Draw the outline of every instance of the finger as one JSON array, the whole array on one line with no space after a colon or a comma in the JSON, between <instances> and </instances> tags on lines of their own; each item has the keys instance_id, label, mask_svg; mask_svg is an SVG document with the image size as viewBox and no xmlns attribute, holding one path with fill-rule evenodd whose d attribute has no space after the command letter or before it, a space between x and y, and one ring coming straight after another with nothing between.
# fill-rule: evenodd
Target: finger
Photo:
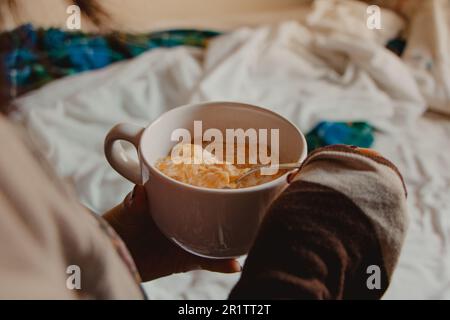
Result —
<instances>
[{"instance_id":1,"label":"finger","mask_svg":"<svg viewBox=\"0 0 450 320\"><path fill-rule=\"evenodd\" d=\"M364 148L358 148L360 147L356 148L356 150L363 154L370 156L382 156L379 153L372 149Z\"/></svg>"},{"instance_id":2,"label":"finger","mask_svg":"<svg viewBox=\"0 0 450 320\"><path fill-rule=\"evenodd\" d=\"M242 268L240 264L237 260L233 259L224 259L226 260L218 259L202 259L200 262L200 267L201 269L215 272L226 273L232 273L241 272Z\"/></svg>"},{"instance_id":3,"label":"finger","mask_svg":"<svg viewBox=\"0 0 450 320\"><path fill-rule=\"evenodd\" d=\"M287 183L289 184L293 182L294 180L298 175L300 171L300 169L296 169L294 172L290 173L287 177Z\"/></svg>"},{"instance_id":4,"label":"finger","mask_svg":"<svg viewBox=\"0 0 450 320\"><path fill-rule=\"evenodd\" d=\"M137 211L145 211L147 208L147 199L145 189L142 185L135 185L132 191L126 197L124 201L125 208L132 212Z\"/></svg>"}]
</instances>

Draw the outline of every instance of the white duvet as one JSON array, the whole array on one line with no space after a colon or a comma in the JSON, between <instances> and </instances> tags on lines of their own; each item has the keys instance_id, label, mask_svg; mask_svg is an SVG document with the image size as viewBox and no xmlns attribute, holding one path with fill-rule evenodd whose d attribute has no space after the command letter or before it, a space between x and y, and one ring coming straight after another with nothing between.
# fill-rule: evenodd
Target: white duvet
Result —
<instances>
[{"instance_id":1,"label":"white duvet","mask_svg":"<svg viewBox=\"0 0 450 320\"><path fill-rule=\"evenodd\" d=\"M362 120L372 122L380 131L377 137L376 147L397 164L404 175L409 191L411 226L402 256L387 298L450 298L450 208L445 198L450 186L448 143L450 136L450 126L447 120L420 117L426 106L412 73L402 61L384 48L385 41L395 35L403 25L401 19L386 10L386 29L370 32L354 32L365 27L365 5L352 1L318 1L304 24L292 21L253 29L242 28L213 40L206 50L183 47L171 49L156 49L130 61L116 64L104 69L57 81L16 101L18 112L13 116L27 127L61 176L73 183L80 199L87 206L99 213L120 202L132 186L109 167L103 155L103 140L108 130L117 122L130 122L145 125L170 108L193 102L215 100L231 100L256 104L283 114L305 131L309 130L320 120ZM145 285L151 298L224 298L238 277L204 272L195 272L168 277Z\"/></svg>"}]
</instances>

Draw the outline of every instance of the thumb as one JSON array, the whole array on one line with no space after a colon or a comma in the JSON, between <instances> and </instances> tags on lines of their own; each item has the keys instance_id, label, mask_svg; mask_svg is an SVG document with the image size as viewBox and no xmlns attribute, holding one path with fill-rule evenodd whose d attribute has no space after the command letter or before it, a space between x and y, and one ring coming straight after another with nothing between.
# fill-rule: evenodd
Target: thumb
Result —
<instances>
[{"instance_id":1,"label":"thumb","mask_svg":"<svg viewBox=\"0 0 450 320\"><path fill-rule=\"evenodd\" d=\"M147 208L147 199L146 194L145 187L141 185L135 185L133 189L125 198L123 202L126 208L131 211L145 211Z\"/></svg>"},{"instance_id":2,"label":"thumb","mask_svg":"<svg viewBox=\"0 0 450 320\"><path fill-rule=\"evenodd\" d=\"M241 272L242 268L240 264L237 260L233 259L214 259L200 258L199 264L198 264L200 269L214 272L227 273L234 273Z\"/></svg>"}]
</instances>

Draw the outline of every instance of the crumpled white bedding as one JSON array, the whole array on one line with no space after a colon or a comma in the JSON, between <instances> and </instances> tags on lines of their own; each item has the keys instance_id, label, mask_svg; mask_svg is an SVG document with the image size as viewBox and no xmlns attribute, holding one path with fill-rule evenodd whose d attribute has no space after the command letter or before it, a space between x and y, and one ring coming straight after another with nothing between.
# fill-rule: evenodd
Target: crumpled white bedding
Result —
<instances>
[{"instance_id":1,"label":"crumpled white bedding","mask_svg":"<svg viewBox=\"0 0 450 320\"><path fill-rule=\"evenodd\" d=\"M450 119L431 114L427 114L415 122L414 126L394 134L377 134L376 139L375 149L379 150L396 164L403 175L408 189L408 208L410 216L410 226L397 270L395 272L391 286L384 298L389 299L450 299L450 205L448 198L450 187L450 153L448 149L450 138Z\"/></svg>"},{"instance_id":2,"label":"crumpled white bedding","mask_svg":"<svg viewBox=\"0 0 450 320\"><path fill-rule=\"evenodd\" d=\"M233 100L261 105L284 115L306 132L319 120L366 120L380 128L376 146L396 163L404 175L410 194L411 227L399 265L386 298L450 298L450 209L444 198L450 187L448 143L450 136L450 121L439 118L419 118L426 106L412 74L402 61L383 47L385 41L395 35L402 26L402 20L387 10L384 21L388 27L380 31L355 33L356 28L365 28L365 5L354 1L320 0L304 24L292 21L253 29L240 29L213 40L206 51L190 48L156 49L130 61L116 64L110 67L57 81L16 101L17 113L13 116L29 130L58 173L73 184L81 201L95 211L102 212L119 202L131 188L130 184L111 169L103 157L103 139L109 129L117 122L129 122L145 125L170 108L192 102L207 100ZM224 298L238 275L221 275L198 271L192 273L172 276L146 284L150 298Z\"/></svg>"},{"instance_id":3,"label":"crumpled white bedding","mask_svg":"<svg viewBox=\"0 0 450 320\"><path fill-rule=\"evenodd\" d=\"M411 24L408 39L408 45L404 54L403 59L413 72L422 93L430 109L438 111L443 113L450 114L450 8L450 0L428 0L419 2L416 14L411 17Z\"/></svg>"}]
</instances>

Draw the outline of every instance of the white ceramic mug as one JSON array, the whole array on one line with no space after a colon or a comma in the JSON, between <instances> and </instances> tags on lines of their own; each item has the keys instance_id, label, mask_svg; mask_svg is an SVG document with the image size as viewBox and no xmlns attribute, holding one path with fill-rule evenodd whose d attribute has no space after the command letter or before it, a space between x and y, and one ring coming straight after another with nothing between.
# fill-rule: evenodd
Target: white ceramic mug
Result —
<instances>
[{"instance_id":1,"label":"white ceramic mug","mask_svg":"<svg viewBox=\"0 0 450 320\"><path fill-rule=\"evenodd\" d=\"M128 124L117 124L108 134L105 140L105 154L108 161L115 170L135 184L143 184L146 190L151 214L156 224L165 235L186 250L197 255L213 258L229 258L246 254L251 246L260 224L269 205L287 186L287 173L280 177L267 183L247 188L237 189L212 189L193 186L175 180L161 173L154 165L158 160L168 155L177 141L171 141L171 134L175 129L184 128L193 132L194 121L201 120L203 124L203 129L216 128L223 132L227 129L279 129L279 163L301 162L306 158L307 148L304 136L295 125L279 115L269 110L247 104L228 102L213 102L182 106L166 112L146 128ZM133 144L137 150L139 162L128 156L117 141L124 140Z\"/></svg>"}]
</instances>

